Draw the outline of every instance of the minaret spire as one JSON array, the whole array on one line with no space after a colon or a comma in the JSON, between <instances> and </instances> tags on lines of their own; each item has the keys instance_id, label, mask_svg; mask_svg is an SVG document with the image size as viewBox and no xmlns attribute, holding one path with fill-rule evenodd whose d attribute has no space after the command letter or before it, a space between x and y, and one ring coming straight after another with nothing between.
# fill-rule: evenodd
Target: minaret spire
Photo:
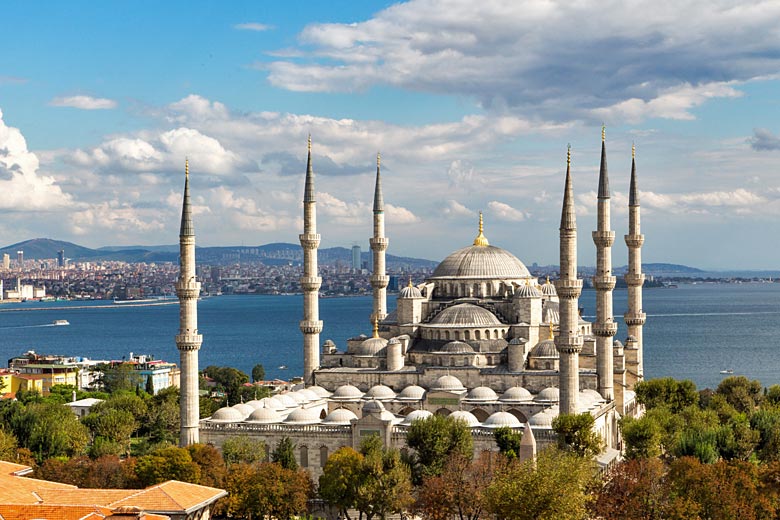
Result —
<instances>
[{"instance_id":1,"label":"minaret spire","mask_svg":"<svg viewBox=\"0 0 780 520\"><path fill-rule=\"evenodd\" d=\"M597 292L596 311L596 319L593 325L593 332L596 337L598 391L606 400L614 400L614 378L612 337L617 333L617 325L614 321L613 314L613 290L617 281L612 274L612 260L611 249L616 235L611 229L610 196L605 141L605 127L602 126L601 160L598 184L598 203L597 230L592 233L593 240L596 246L596 272L592 279L593 285Z\"/></svg>"},{"instance_id":2,"label":"minaret spire","mask_svg":"<svg viewBox=\"0 0 780 520\"><path fill-rule=\"evenodd\" d=\"M579 355L583 345L583 339L579 332L578 300L582 287L582 280L577 279L577 236L571 168L571 149L569 145L567 155L567 167L560 230L560 276L555 285L559 300L559 334L554 341L560 357L559 387L560 391L560 414L578 414L579 374Z\"/></svg>"},{"instance_id":3,"label":"minaret spire","mask_svg":"<svg viewBox=\"0 0 780 520\"><path fill-rule=\"evenodd\" d=\"M632 159L631 176L629 192L629 229L625 239L628 249L628 272L624 275L628 288L628 306L627 311L624 315L624 320L627 326L629 337L635 338L635 350L630 350L628 347L631 342L627 341L626 355L627 383L628 387L633 389L635 382L643 380L643 326L647 318L642 308L642 287L645 280L645 276L642 271L641 248L645 239L640 229L640 209L635 158L635 149L632 145Z\"/></svg>"},{"instance_id":4,"label":"minaret spire","mask_svg":"<svg viewBox=\"0 0 780 520\"><path fill-rule=\"evenodd\" d=\"M385 237L384 204L382 191L380 170L381 162L381 156L377 152L377 165L373 209L373 235L370 239L370 247L372 251L373 263L373 271L370 281L373 291L373 310L371 318L372 323L377 323L387 317L386 288L390 279L386 273L386 263L385 252L389 244L389 239Z\"/></svg>"},{"instance_id":5,"label":"minaret spire","mask_svg":"<svg viewBox=\"0 0 780 520\"><path fill-rule=\"evenodd\" d=\"M188 160L185 160L185 180L180 232L180 272L176 287L180 308L180 323L179 332L175 337L176 346L180 353L181 382L180 407L180 446L186 446L199 442L199 395L198 372L198 352L202 342L202 335L198 334L197 317L197 299L200 293L200 285L195 276L195 235L190 204L189 183L189 169Z\"/></svg>"},{"instance_id":6,"label":"minaret spire","mask_svg":"<svg viewBox=\"0 0 780 520\"><path fill-rule=\"evenodd\" d=\"M316 203L314 185L314 174L312 166L311 141L311 134L308 138L308 153L303 205L304 229L299 238L303 251L303 274L300 279L301 288L304 292L303 313L303 318L299 325L304 337L304 384L309 385L314 384L314 372L319 366L319 335L322 330L323 325L319 317L318 297L322 279L318 275L317 252L321 238L317 232L316 219Z\"/></svg>"}]
</instances>

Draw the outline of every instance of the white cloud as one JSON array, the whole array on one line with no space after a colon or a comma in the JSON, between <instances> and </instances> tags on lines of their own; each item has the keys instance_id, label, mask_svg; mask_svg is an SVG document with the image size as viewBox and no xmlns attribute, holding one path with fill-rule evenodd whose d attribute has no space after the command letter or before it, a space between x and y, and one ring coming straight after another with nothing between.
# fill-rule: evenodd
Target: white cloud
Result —
<instances>
[{"instance_id":1,"label":"white cloud","mask_svg":"<svg viewBox=\"0 0 780 520\"><path fill-rule=\"evenodd\" d=\"M388 220L395 224L399 224L399 225L416 223L421 220L409 210L403 207L390 204L385 204L385 209Z\"/></svg>"},{"instance_id":2,"label":"white cloud","mask_svg":"<svg viewBox=\"0 0 780 520\"><path fill-rule=\"evenodd\" d=\"M490 201L488 204L488 208L493 216L497 219L512 222L518 222L523 221L529 218L529 214L525 212L516 209L504 203L497 201Z\"/></svg>"},{"instance_id":3,"label":"white cloud","mask_svg":"<svg viewBox=\"0 0 780 520\"><path fill-rule=\"evenodd\" d=\"M274 26L266 24L254 22L250 22L248 23L242 23L234 25L234 28L240 30L247 30L251 31L262 32L270 30L274 28Z\"/></svg>"},{"instance_id":4,"label":"white cloud","mask_svg":"<svg viewBox=\"0 0 780 520\"><path fill-rule=\"evenodd\" d=\"M118 103L114 100L103 98L99 98L83 95L76 95L78 96L57 97L51 100L49 104L52 106L61 107L68 107L86 110L98 110L113 109L117 107Z\"/></svg>"},{"instance_id":5,"label":"white cloud","mask_svg":"<svg viewBox=\"0 0 780 520\"><path fill-rule=\"evenodd\" d=\"M455 200L449 199L447 203L443 210L444 214L451 217L471 217L477 214L459 202Z\"/></svg>"}]
</instances>

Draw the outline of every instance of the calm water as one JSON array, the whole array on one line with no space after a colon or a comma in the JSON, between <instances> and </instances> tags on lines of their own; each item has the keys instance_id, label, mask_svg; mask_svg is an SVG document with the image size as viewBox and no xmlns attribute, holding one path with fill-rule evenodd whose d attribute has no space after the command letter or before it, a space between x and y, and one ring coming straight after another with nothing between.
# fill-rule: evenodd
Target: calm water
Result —
<instances>
[{"instance_id":1,"label":"calm water","mask_svg":"<svg viewBox=\"0 0 780 520\"><path fill-rule=\"evenodd\" d=\"M649 320L645 326L645 374L648 378L664 376L692 379L699 387L715 387L723 377L718 371L725 369L759 380L765 385L780 384L780 284L755 284L733 285L682 285L676 289L645 289L644 305ZM102 359L120 359L131 352L152 354L159 359L179 361L173 338L178 328L178 305L140 306L114 305L109 302L29 302L0 305L0 363L27 350ZM256 363L263 363L268 377L288 377L302 373L301 334L297 326L302 314L302 296L222 296L202 300L199 304L199 323L204 342L200 354L200 367L212 364L234 366L248 373ZM370 334L371 297L324 299L320 301L321 316L324 321L323 339L332 339L342 348L347 338L361 333ZM595 292L585 291L580 301L587 317L595 313ZM625 309L626 291L615 291L615 313L621 316ZM69 320L71 326L50 326L57 319ZM627 334L621 321L617 338L623 340ZM395 300L394 296L387 299L390 309L394 308Z\"/></svg>"}]
</instances>

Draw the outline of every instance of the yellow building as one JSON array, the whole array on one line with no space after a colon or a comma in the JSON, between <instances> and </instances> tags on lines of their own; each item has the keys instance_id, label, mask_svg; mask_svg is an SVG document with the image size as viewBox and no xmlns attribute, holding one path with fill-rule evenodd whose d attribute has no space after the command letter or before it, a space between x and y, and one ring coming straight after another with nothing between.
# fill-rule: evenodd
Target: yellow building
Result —
<instances>
[{"instance_id":1,"label":"yellow building","mask_svg":"<svg viewBox=\"0 0 780 520\"><path fill-rule=\"evenodd\" d=\"M36 391L43 394L43 379L21 374L16 371L6 370L0 370L0 395L4 398L13 398L19 390L31 391Z\"/></svg>"},{"instance_id":2,"label":"yellow building","mask_svg":"<svg viewBox=\"0 0 780 520\"><path fill-rule=\"evenodd\" d=\"M38 363L36 364L30 364L18 367L19 374L38 383L33 383L40 392L44 395L48 395L53 385L70 385L77 386L78 367L74 365L59 364L51 363Z\"/></svg>"}]
</instances>

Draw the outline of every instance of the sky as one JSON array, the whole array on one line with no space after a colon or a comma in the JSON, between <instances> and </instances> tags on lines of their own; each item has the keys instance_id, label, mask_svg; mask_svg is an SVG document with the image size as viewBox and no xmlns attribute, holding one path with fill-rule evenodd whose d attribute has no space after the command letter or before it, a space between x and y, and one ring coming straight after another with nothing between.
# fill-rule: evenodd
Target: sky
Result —
<instances>
[{"instance_id":1,"label":"sky","mask_svg":"<svg viewBox=\"0 0 780 520\"><path fill-rule=\"evenodd\" d=\"M606 127L615 266L626 263L627 193L633 143L636 147L645 262L671 262L711 269L780 269L780 177L780 2L671 1L419 0L408 1L136 2L7 2L2 5L0 69L0 246L42 236L89 246L174 244L178 237L185 158L189 159L198 246L295 243L302 228L302 201L308 134L312 136L321 247L369 245L376 155L380 152L390 254L440 260L450 252L471 244L477 232L478 211L484 211L486 237L527 263L556 264L567 145L571 145L581 265L595 265L593 239L602 126Z\"/></svg>"}]
</instances>

